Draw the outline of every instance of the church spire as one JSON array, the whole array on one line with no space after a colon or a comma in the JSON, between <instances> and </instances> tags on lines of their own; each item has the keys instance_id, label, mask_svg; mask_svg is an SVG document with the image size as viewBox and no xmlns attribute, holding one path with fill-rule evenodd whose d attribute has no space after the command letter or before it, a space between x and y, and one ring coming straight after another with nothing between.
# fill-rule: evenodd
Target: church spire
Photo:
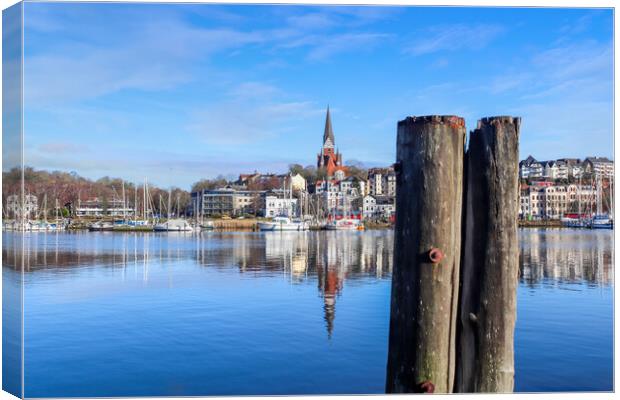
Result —
<instances>
[{"instance_id":1,"label":"church spire","mask_svg":"<svg viewBox=\"0 0 620 400\"><path fill-rule=\"evenodd\" d=\"M324 147L334 147L335 143L335 140L332 127L330 113L329 106L328 104L325 126L323 139L323 143Z\"/></svg>"}]
</instances>

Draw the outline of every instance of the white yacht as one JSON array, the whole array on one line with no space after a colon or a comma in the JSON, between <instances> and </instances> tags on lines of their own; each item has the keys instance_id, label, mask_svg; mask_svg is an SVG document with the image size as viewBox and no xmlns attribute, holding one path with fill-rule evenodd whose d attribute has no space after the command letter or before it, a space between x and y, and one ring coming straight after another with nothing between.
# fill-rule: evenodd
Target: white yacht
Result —
<instances>
[{"instance_id":1,"label":"white yacht","mask_svg":"<svg viewBox=\"0 0 620 400\"><path fill-rule=\"evenodd\" d=\"M330 221L325 225L325 229L330 230L363 230L364 227L360 220L356 219L346 218L335 220Z\"/></svg>"},{"instance_id":2,"label":"white yacht","mask_svg":"<svg viewBox=\"0 0 620 400\"><path fill-rule=\"evenodd\" d=\"M114 223L110 221L98 221L93 223L88 227L89 231L111 231L114 227Z\"/></svg>"},{"instance_id":3,"label":"white yacht","mask_svg":"<svg viewBox=\"0 0 620 400\"><path fill-rule=\"evenodd\" d=\"M293 220L285 216L277 216L270 221L258 222L258 229L261 231L304 231L309 229L308 223L304 221L296 219Z\"/></svg>"},{"instance_id":4,"label":"white yacht","mask_svg":"<svg viewBox=\"0 0 620 400\"><path fill-rule=\"evenodd\" d=\"M154 231L161 231L182 232L193 232L193 228L191 226L186 220L182 219L170 219L168 221L156 224L154 227Z\"/></svg>"}]
</instances>

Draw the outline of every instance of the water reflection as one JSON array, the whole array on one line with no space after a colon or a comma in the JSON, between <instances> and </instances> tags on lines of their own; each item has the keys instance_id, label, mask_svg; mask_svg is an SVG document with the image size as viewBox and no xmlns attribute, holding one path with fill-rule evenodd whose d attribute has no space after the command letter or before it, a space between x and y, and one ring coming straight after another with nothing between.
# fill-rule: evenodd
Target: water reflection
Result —
<instances>
[{"instance_id":1,"label":"water reflection","mask_svg":"<svg viewBox=\"0 0 620 400\"><path fill-rule=\"evenodd\" d=\"M43 269L57 272L70 273L76 267L97 266L111 268L137 267L142 269L141 279L148 283L149 265L183 259L193 260L201 267L226 270L237 269L243 277L262 276L280 276L294 284L316 279L319 295L323 298L324 318L328 336L333 332L336 315L336 304L346 282L353 284L360 279L388 279L392 270L393 236L391 232L370 232L362 233L354 232L287 232L253 233L213 232L201 235L138 233L72 233L66 232L44 233L25 233L23 250L17 233L3 232L3 265L14 268L23 262L27 274ZM557 229L528 229L520 231L520 283L529 287L581 282L590 285L611 285L613 281L613 247L612 236L609 232Z\"/></svg>"},{"instance_id":2,"label":"water reflection","mask_svg":"<svg viewBox=\"0 0 620 400\"><path fill-rule=\"evenodd\" d=\"M76 268L93 266L109 268L142 267L142 281L148 282L149 265L185 259L194 260L197 265L208 268L228 270L235 267L243 277L281 276L296 285L309 280L316 280L324 305L324 318L328 336L333 332L336 313L336 303L347 280L353 285L357 280L380 279L389 278L392 270L392 260L393 234L383 232L284 232L250 233L213 232L201 235L142 233L64 232L31 232L24 234L25 252L18 247L16 240L18 233L4 232L3 261L8 268L20 264L22 256L26 274L44 269L48 272L69 274Z\"/></svg>"},{"instance_id":3,"label":"water reflection","mask_svg":"<svg viewBox=\"0 0 620 400\"><path fill-rule=\"evenodd\" d=\"M26 232L3 232L3 272L5 287L21 288L23 262L25 294L27 397L102 397L137 395L161 395L381 393L384 387L393 238L391 231L246 233L212 232L200 235L143 233L81 232ZM517 391L606 390L613 387L613 309L613 232L525 229L520 230L520 278L515 353ZM48 378L50 369L55 371L53 379Z\"/></svg>"},{"instance_id":4,"label":"water reflection","mask_svg":"<svg viewBox=\"0 0 620 400\"><path fill-rule=\"evenodd\" d=\"M613 231L553 229L534 229L528 228L520 231L520 283L532 287L543 284L556 286L571 283L585 283L589 285L597 285L608 286L613 284Z\"/></svg>"},{"instance_id":5,"label":"water reflection","mask_svg":"<svg viewBox=\"0 0 620 400\"><path fill-rule=\"evenodd\" d=\"M343 289L345 281L355 282L356 280L369 278L383 279L390 276L392 268L392 259L393 235L349 232L274 232L262 234L220 234L215 240L231 243L230 248L217 245L217 242L197 241L197 260L202 265L216 267L236 266L243 274L280 274L290 280L292 284L301 283L308 279L316 279L319 293L323 298L324 318L329 338L333 332L336 313L336 302Z\"/></svg>"},{"instance_id":6,"label":"water reflection","mask_svg":"<svg viewBox=\"0 0 620 400\"><path fill-rule=\"evenodd\" d=\"M23 262L26 273L41 269L62 270L85 266L124 267L138 263L147 264L153 262L164 263L168 260L193 259L200 265L212 268L236 268L246 276L282 275L295 284L310 279L318 279L320 293L337 296L345 280L373 277L383 279L391 275L393 236L391 232L290 232L248 233L216 232L200 235L138 233L27 232L21 241L21 233L3 231L3 265L15 269ZM520 283L525 284L579 282L598 285L609 285L613 283L613 237L611 232L603 231L557 229L529 229L520 230Z\"/></svg>"}]
</instances>

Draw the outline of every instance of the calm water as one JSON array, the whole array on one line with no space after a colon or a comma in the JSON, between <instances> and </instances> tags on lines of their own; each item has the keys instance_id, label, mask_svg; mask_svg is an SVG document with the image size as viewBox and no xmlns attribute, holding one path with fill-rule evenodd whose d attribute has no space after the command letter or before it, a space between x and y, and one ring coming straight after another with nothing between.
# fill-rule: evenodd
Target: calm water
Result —
<instances>
[{"instance_id":1,"label":"calm water","mask_svg":"<svg viewBox=\"0 0 620 400\"><path fill-rule=\"evenodd\" d=\"M164 234L72 233L29 233L24 244L26 272L24 277L25 365L25 393L26 397L178 395L361 393L383 393L386 365L393 236L388 230L363 232L207 233L200 236ZM611 231L533 230L521 230L521 268L516 336L516 391L613 390L613 236ZM18 236L3 232L3 273L5 289L19 294L19 275L8 265L20 263ZM10 339L16 332L5 332Z\"/></svg>"}]
</instances>

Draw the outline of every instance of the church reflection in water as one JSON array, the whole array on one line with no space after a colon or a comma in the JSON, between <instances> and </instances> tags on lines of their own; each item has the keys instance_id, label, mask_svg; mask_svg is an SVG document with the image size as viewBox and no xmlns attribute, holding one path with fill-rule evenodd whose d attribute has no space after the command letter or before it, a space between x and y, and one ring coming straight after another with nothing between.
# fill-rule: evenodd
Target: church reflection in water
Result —
<instances>
[{"instance_id":1,"label":"church reflection in water","mask_svg":"<svg viewBox=\"0 0 620 400\"><path fill-rule=\"evenodd\" d=\"M42 270L51 273L62 273L69 276L81 267L97 266L102 268L121 269L131 266L142 269L141 279L147 282L149 278L149 269L156 265L167 269L168 274L174 275L177 267L172 262L180 260L191 260L191 265L213 270L236 271L243 277L272 277L289 280L291 284L316 283L323 302L325 325L329 336L333 332L336 315L336 306L346 282L353 283L357 280L390 279L392 268L393 235L390 231L342 232L281 232L255 233L211 232L199 235L140 233L94 233L84 232L28 233L24 237L14 232L3 232L3 264L6 268L30 274ZM613 231L521 229L520 234L520 284L526 286L550 286L568 284L613 285ZM28 275L25 283L37 277Z\"/></svg>"},{"instance_id":2,"label":"church reflection in water","mask_svg":"<svg viewBox=\"0 0 620 400\"><path fill-rule=\"evenodd\" d=\"M232 254L228 254L224 247L212 246L212 243L199 242L197 249L199 263L209 266L221 267L236 265L243 274L262 274L269 273L282 275L294 284L316 279L319 291L324 303L324 316L327 332L330 337L334 327L337 299L343 289L345 281L370 278L381 279L391 278L392 264L393 236L390 232L365 233L353 232L272 232L258 235L223 234L217 240L231 241Z\"/></svg>"}]
</instances>

